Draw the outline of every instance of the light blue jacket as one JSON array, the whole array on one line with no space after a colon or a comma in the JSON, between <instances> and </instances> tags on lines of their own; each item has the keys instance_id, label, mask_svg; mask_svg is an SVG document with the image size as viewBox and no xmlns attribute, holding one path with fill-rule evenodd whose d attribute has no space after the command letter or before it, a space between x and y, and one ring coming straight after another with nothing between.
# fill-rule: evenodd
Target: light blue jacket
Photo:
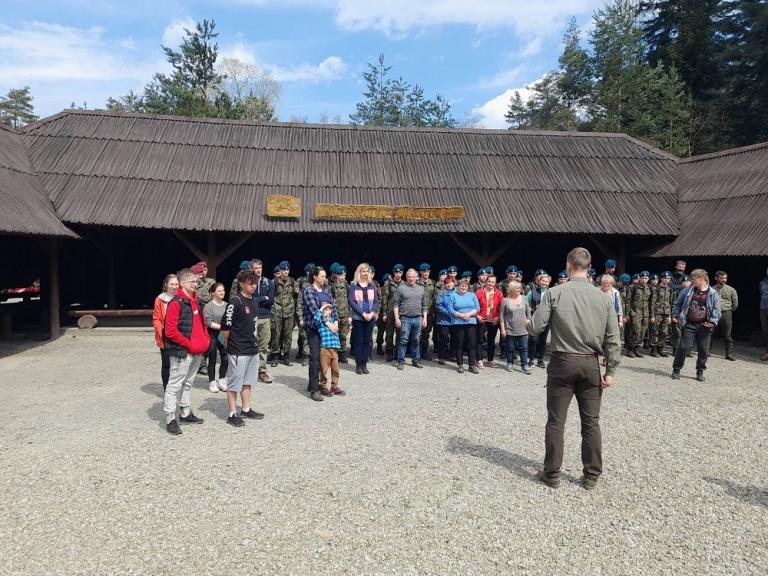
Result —
<instances>
[{"instance_id":1,"label":"light blue jacket","mask_svg":"<svg viewBox=\"0 0 768 576\"><path fill-rule=\"evenodd\" d=\"M685 326L687 322L687 316L694 287L691 286L681 291L674 306L673 315L679 322L681 326ZM721 317L721 308L719 295L713 287L709 285L707 297L707 309L708 317L706 321L712 324L717 325Z\"/></svg>"},{"instance_id":2,"label":"light blue jacket","mask_svg":"<svg viewBox=\"0 0 768 576\"><path fill-rule=\"evenodd\" d=\"M448 300L450 296L454 291L443 288L438 294L436 301L437 320L437 324L445 326L451 324L452 313L448 307Z\"/></svg>"},{"instance_id":3,"label":"light blue jacket","mask_svg":"<svg viewBox=\"0 0 768 576\"><path fill-rule=\"evenodd\" d=\"M471 317L468 321L461 318L456 317L454 313L467 313L473 310L479 313L480 307L478 300L475 294L470 292L460 295L456 290L448 296L446 304L451 316L451 325L475 325L477 321L475 316Z\"/></svg>"}]
</instances>

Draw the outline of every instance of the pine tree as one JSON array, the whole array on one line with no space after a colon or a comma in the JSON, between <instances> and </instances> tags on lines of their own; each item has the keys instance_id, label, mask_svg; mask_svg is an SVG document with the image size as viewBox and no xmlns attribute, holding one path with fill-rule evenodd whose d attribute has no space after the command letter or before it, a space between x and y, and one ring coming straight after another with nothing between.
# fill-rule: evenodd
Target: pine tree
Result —
<instances>
[{"instance_id":1,"label":"pine tree","mask_svg":"<svg viewBox=\"0 0 768 576\"><path fill-rule=\"evenodd\" d=\"M214 32L216 22L204 19L202 23L197 22L194 30L184 29L186 35L182 41L179 52L168 47L162 46L168 61L174 69L171 77L174 84L191 90L202 99L204 107L209 107L209 90L219 84L223 78L216 70L215 66L218 54L218 45L213 42L219 34Z\"/></svg>"},{"instance_id":2,"label":"pine tree","mask_svg":"<svg viewBox=\"0 0 768 576\"><path fill-rule=\"evenodd\" d=\"M14 128L19 128L38 120L38 116L34 114L34 108L32 101L31 90L29 86L18 89L10 89L7 95L0 98L0 123L8 125Z\"/></svg>"}]
</instances>

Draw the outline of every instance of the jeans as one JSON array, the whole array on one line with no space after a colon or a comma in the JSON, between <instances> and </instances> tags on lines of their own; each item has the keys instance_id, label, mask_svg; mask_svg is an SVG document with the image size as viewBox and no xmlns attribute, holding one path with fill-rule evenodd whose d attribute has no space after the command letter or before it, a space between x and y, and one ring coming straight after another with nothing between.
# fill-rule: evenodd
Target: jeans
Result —
<instances>
[{"instance_id":1,"label":"jeans","mask_svg":"<svg viewBox=\"0 0 768 576\"><path fill-rule=\"evenodd\" d=\"M320 360L320 337L318 331L313 327L307 327L306 332L307 341L309 353L308 372L308 392L311 393L319 390Z\"/></svg>"},{"instance_id":2,"label":"jeans","mask_svg":"<svg viewBox=\"0 0 768 576\"><path fill-rule=\"evenodd\" d=\"M477 358L482 359L486 358L490 362L494 360L495 352L495 342L497 334L499 330L499 325L488 322L478 324L479 331L477 345Z\"/></svg>"},{"instance_id":3,"label":"jeans","mask_svg":"<svg viewBox=\"0 0 768 576\"><path fill-rule=\"evenodd\" d=\"M406 353L406 349L410 343L412 361L415 363L420 361L421 357L420 350L420 340L422 316L416 317L401 317L400 339L398 344L397 359L398 363L404 363Z\"/></svg>"},{"instance_id":4,"label":"jeans","mask_svg":"<svg viewBox=\"0 0 768 576\"><path fill-rule=\"evenodd\" d=\"M476 345L476 333L477 335L476 325L472 324L451 325L451 342L454 348L457 365L461 366L463 362L465 339L468 343L467 349L469 366L471 367L476 365L476 354L477 350Z\"/></svg>"},{"instance_id":5,"label":"jeans","mask_svg":"<svg viewBox=\"0 0 768 576\"><path fill-rule=\"evenodd\" d=\"M226 350L222 342L220 342L218 338L220 330L209 329L211 341L208 353L208 369L207 371L210 383L216 380L216 370L217 350L221 360L219 374L219 378L226 378L228 367L228 358Z\"/></svg>"},{"instance_id":6,"label":"jeans","mask_svg":"<svg viewBox=\"0 0 768 576\"><path fill-rule=\"evenodd\" d=\"M356 366L363 366L367 365L371 350L372 342L372 335L373 329L377 321L373 319L369 321L361 320L353 320L351 338L351 345L353 354L355 358Z\"/></svg>"},{"instance_id":7,"label":"jeans","mask_svg":"<svg viewBox=\"0 0 768 576\"><path fill-rule=\"evenodd\" d=\"M515 354L516 350L519 354L522 368L526 367L528 363L528 343L529 337L526 333L526 335L517 336L509 335L506 336L506 342L507 364L514 364Z\"/></svg>"},{"instance_id":8,"label":"jeans","mask_svg":"<svg viewBox=\"0 0 768 576\"><path fill-rule=\"evenodd\" d=\"M547 369L547 405L548 417L545 434L545 450L544 471L549 478L559 477L563 459L564 445L564 431L569 405L574 395L576 396L581 422L581 455L584 476L598 477L602 472L602 440L599 419L602 391L600 387L600 369L597 358L583 357L554 353Z\"/></svg>"},{"instance_id":9,"label":"jeans","mask_svg":"<svg viewBox=\"0 0 768 576\"><path fill-rule=\"evenodd\" d=\"M705 327L703 324L694 324L688 323L682 329L682 333L679 346L676 353L673 364L673 370L678 371L683 367L688 353L696 341L698 355L696 365L696 372L703 372L706 368L706 362L708 357L713 329Z\"/></svg>"}]
</instances>

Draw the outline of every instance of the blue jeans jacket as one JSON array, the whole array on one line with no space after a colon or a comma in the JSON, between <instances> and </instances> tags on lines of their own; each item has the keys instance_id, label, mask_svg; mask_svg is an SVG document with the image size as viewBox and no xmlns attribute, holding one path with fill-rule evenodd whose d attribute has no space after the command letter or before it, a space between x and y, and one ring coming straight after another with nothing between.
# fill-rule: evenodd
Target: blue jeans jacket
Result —
<instances>
[{"instance_id":1,"label":"blue jeans jacket","mask_svg":"<svg viewBox=\"0 0 768 576\"><path fill-rule=\"evenodd\" d=\"M675 304L673 312L673 316L680 322L681 326L685 326L687 322L687 316L694 288L692 286L681 291ZM712 286L708 287L707 302L707 311L708 315L707 322L717 325L721 317L720 303L720 299L716 290Z\"/></svg>"}]
</instances>

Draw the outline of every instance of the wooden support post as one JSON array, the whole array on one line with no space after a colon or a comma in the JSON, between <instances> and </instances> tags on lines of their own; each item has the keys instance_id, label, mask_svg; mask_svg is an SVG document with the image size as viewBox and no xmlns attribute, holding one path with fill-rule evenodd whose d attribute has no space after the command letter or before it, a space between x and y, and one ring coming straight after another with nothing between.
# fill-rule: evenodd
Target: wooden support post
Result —
<instances>
[{"instance_id":1,"label":"wooden support post","mask_svg":"<svg viewBox=\"0 0 768 576\"><path fill-rule=\"evenodd\" d=\"M216 237L214 231L208 231L207 236L207 256L206 260L208 264L208 276L215 279L217 266L218 264L216 252Z\"/></svg>"},{"instance_id":2,"label":"wooden support post","mask_svg":"<svg viewBox=\"0 0 768 576\"><path fill-rule=\"evenodd\" d=\"M497 249L492 253L488 254L489 248L489 235L483 235L483 246L482 253L479 253L461 239L456 234L450 233L449 235L454 242L473 260L478 267L484 267L489 265L496 261L513 243L517 235L512 235Z\"/></svg>"},{"instance_id":3,"label":"wooden support post","mask_svg":"<svg viewBox=\"0 0 768 576\"><path fill-rule=\"evenodd\" d=\"M108 299L108 308L117 308L116 285L116 273L114 247L113 239L106 236L103 239L105 248L107 260Z\"/></svg>"},{"instance_id":4,"label":"wooden support post","mask_svg":"<svg viewBox=\"0 0 768 576\"><path fill-rule=\"evenodd\" d=\"M626 253L626 239L622 236L619 241L619 248L618 253L616 258L617 262L616 272L623 273L627 272L626 263L627 256Z\"/></svg>"},{"instance_id":5,"label":"wooden support post","mask_svg":"<svg viewBox=\"0 0 768 576\"><path fill-rule=\"evenodd\" d=\"M208 262L209 277L215 278L217 267L230 256L248 240L253 234L253 232L243 232L220 252L216 253L216 240L214 231L209 231L207 238L207 249L205 253L183 232L174 229L173 233L199 260Z\"/></svg>"},{"instance_id":6,"label":"wooden support post","mask_svg":"<svg viewBox=\"0 0 768 576\"><path fill-rule=\"evenodd\" d=\"M485 266L484 259L481 254L476 251L470 246L462 240L454 233L450 233L449 236L475 263L479 267Z\"/></svg>"},{"instance_id":7,"label":"wooden support post","mask_svg":"<svg viewBox=\"0 0 768 576\"><path fill-rule=\"evenodd\" d=\"M48 277L49 286L47 287L49 295L49 311L50 333L50 339L54 340L60 337L61 332L60 325L60 282L59 251L58 240L55 238L51 238L49 244L49 272Z\"/></svg>"},{"instance_id":8,"label":"wooden support post","mask_svg":"<svg viewBox=\"0 0 768 576\"><path fill-rule=\"evenodd\" d=\"M198 248L185 233L177 230L172 231L182 243L186 247L201 261L206 260L207 256L203 251Z\"/></svg>"},{"instance_id":9,"label":"wooden support post","mask_svg":"<svg viewBox=\"0 0 768 576\"><path fill-rule=\"evenodd\" d=\"M606 258L616 258L615 250L611 250L604 242L593 235L589 235L590 240L598 249L602 251ZM600 269L594 265L596 264L593 259L592 267L598 270Z\"/></svg>"}]
</instances>

